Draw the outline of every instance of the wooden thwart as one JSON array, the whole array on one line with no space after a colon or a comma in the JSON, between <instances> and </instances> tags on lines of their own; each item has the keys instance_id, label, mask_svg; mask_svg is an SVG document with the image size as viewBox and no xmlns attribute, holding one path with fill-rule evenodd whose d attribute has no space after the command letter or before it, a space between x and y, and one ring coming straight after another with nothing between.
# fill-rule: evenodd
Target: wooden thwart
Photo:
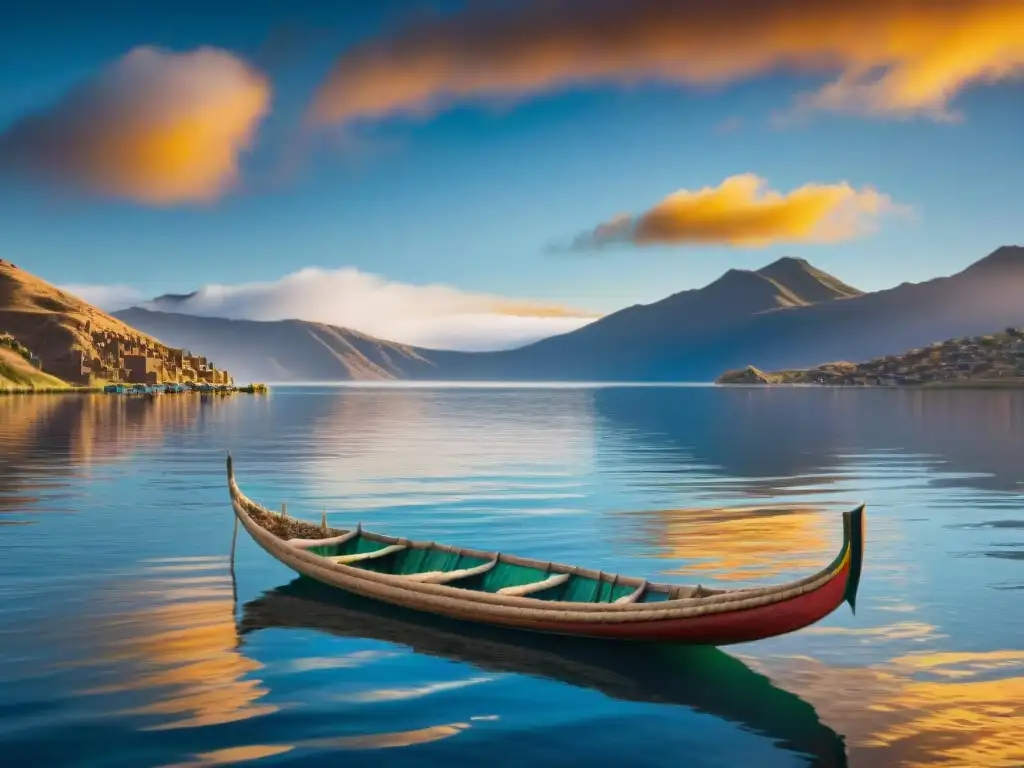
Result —
<instances>
[{"instance_id":1,"label":"wooden thwart","mask_svg":"<svg viewBox=\"0 0 1024 768\"><path fill-rule=\"evenodd\" d=\"M563 584L569 580L570 574L565 573L554 575L544 580L517 586L503 588L498 590L497 594L511 596L523 596L557 586Z\"/></svg>"},{"instance_id":2,"label":"wooden thwart","mask_svg":"<svg viewBox=\"0 0 1024 768\"><path fill-rule=\"evenodd\" d=\"M305 549L316 546L327 546L344 544L359 535L360 529L354 529L344 534L334 537L319 539L308 539L296 538L290 539L286 542L292 546Z\"/></svg>"},{"instance_id":3,"label":"wooden thwart","mask_svg":"<svg viewBox=\"0 0 1024 768\"><path fill-rule=\"evenodd\" d=\"M395 544L373 551L325 558L333 563L345 565L383 557L405 549L407 545Z\"/></svg>"},{"instance_id":4,"label":"wooden thwart","mask_svg":"<svg viewBox=\"0 0 1024 768\"><path fill-rule=\"evenodd\" d=\"M613 602L616 604L624 604L635 603L644 593L648 585L646 579L634 592L620 597Z\"/></svg>"},{"instance_id":5,"label":"wooden thwart","mask_svg":"<svg viewBox=\"0 0 1024 768\"><path fill-rule=\"evenodd\" d=\"M484 573L492 569L497 563L497 559L474 567L448 571L434 571L409 574L405 578L410 581L421 583L444 584Z\"/></svg>"}]
</instances>

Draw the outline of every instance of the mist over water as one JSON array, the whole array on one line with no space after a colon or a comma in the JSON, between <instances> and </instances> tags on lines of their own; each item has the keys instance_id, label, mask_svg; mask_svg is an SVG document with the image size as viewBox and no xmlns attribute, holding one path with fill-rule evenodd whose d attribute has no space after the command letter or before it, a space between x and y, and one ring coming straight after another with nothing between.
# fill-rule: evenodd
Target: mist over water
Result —
<instances>
[{"instance_id":1,"label":"mist over water","mask_svg":"<svg viewBox=\"0 0 1024 768\"><path fill-rule=\"evenodd\" d=\"M142 766L257 764L520 765L614 764L645 766L1024 765L1024 505L1024 393L686 387L417 387L278 387L267 397L137 399L99 396L0 397L0 752L11 765ZM814 627L774 640L722 649L637 648L473 629L338 597L303 582L241 535L231 564L232 517L224 477L224 454L234 453L238 481L250 497L317 521L325 508L332 523L566 562L665 581L734 587L793 579L830 561L841 541L840 511L867 502L867 551L856 616L845 606Z\"/></svg>"}]
</instances>

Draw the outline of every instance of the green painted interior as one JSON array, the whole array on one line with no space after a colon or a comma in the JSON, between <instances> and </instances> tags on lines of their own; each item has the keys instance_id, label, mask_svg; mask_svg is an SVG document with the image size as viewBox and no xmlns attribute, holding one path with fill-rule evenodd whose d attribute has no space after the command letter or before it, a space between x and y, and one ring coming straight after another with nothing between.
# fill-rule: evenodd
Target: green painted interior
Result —
<instances>
[{"instance_id":1,"label":"green painted interior","mask_svg":"<svg viewBox=\"0 0 1024 768\"><path fill-rule=\"evenodd\" d=\"M438 548L414 548L410 547L395 554L351 564L356 567L379 572L406 575L425 572L458 570L472 568L489 562L489 558L470 556ZM532 598L550 601L586 602L612 602L635 591L635 586L612 583L613 576L600 580L574 574L566 583L532 594ZM547 569L501 562L485 573L452 582L450 586L496 594L502 588L526 585L547 579L553 574ZM375 551L389 545L360 536L341 545L314 546L309 551L322 556L336 556ZM668 595L664 593L646 592L642 602L651 602L667 599Z\"/></svg>"},{"instance_id":2,"label":"green painted interior","mask_svg":"<svg viewBox=\"0 0 1024 768\"><path fill-rule=\"evenodd\" d=\"M662 592L650 590L646 590L641 596L638 602L645 603L661 602L669 599L670 596L668 592Z\"/></svg>"},{"instance_id":3,"label":"green painted interior","mask_svg":"<svg viewBox=\"0 0 1024 768\"><path fill-rule=\"evenodd\" d=\"M543 580L552 575L543 569L500 562L495 567L482 576L479 582L479 586L466 585L470 588L475 588L481 591L494 593L503 588L523 585Z\"/></svg>"},{"instance_id":4,"label":"green painted interior","mask_svg":"<svg viewBox=\"0 0 1024 768\"><path fill-rule=\"evenodd\" d=\"M450 571L476 567L490 561L487 559L469 556L454 552L436 549L425 549L411 548L401 552L390 558L384 558L390 561L391 573L406 575L410 574L437 571Z\"/></svg>"}]
</instances>

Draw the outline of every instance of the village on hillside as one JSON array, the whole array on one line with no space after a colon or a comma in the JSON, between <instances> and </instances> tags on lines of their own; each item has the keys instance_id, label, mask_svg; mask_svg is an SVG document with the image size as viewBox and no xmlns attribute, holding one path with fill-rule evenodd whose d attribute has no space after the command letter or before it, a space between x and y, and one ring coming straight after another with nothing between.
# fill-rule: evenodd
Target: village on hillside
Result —
<instances>
[{"instance_id":1,"label":"village on hillside","mask_svg":"<svg viewBox=\"0 0 1024 768\"><path fill-rule=\"evenodd\" d=\"M809 384L851 386L908 386L989 384L1024 385L1024 328L1008 328L1002 333L936 342L926 347L913 349L902 354L882 357L858 364L846 362L830 363L812 369L765 373L750 365L746 369L726 372L716 382L724 384Z\"/></svg>"},{"instance_id":2,"label":"village on hillside","mask_svg":"<svg viewBox=\"0 0 1024 768\"><path fill-rule=\"evenodd\" d=\"M156 385L172 383L206 383L214 385L233 385L233 380L227 371L219 370L203 356L195 356L183 350L164 347L153 343L140 335L132 337L106 330L94 330L87 321L83 330L91 337L93 352L81 349L71 349L66 360L53 363L47 372L74 384L88 386L101 381Z\"/></svg>"},{"instance_id":3,"label":"village on hillside","mask_svg":"<svg viewBox=\"0 0 1024 768\"><path fill-rule=\"evenodd\" d=\"M196 356L186 351L158 346L140 336L133 337L108 331L93 330L87 322L84 330L91 336L93 351L73 348L62 358L51 361L44 366L42 361L11 334L0 332L0 345L18 353L35 367L76 386L93 386L103 382L138 384L153 386L164 384L209 384L217 386L232 386L234 381L227 371L218 369L203 356Z\"/></svg>"},{"instance_id":4,"label":"village on hillside","mask_svg":"<svg viewBox=\"0 0 1024 768\"><path fill-rule=\"evenodd\" d=\"M0 345L18 354L36 369L77 387L91 387L107 383L153 386L176 384L210 385L216 387L233 387L233 380L227 371L219 369L208 359L185 350L170 348L120 322L87 303L19 268L11 262L0 259L0 276L5 299L0 308Z\"/></svg>"}]
</instances>

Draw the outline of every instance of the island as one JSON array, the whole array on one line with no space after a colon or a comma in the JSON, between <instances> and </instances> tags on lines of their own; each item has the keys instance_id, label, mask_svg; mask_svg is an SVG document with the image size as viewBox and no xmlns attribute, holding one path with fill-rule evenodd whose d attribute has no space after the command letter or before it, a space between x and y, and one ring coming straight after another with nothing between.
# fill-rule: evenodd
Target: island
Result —
<instances>
[{"instance_id":1,"label":"island","mask_svg":"<svg viewBox=\"0 0 1024 768\"><path fill-rule=\"evenodd\" d=\"M899 354L876 358L863 363L839 362L827 363L814 368L765 372L751 365L743 369L727 371L716 379L716 384L751 385L783 385L956 387L1024 387L1024 329L1010 327L1000 333L946 340Z\"/></svg>"}]
</instances>

